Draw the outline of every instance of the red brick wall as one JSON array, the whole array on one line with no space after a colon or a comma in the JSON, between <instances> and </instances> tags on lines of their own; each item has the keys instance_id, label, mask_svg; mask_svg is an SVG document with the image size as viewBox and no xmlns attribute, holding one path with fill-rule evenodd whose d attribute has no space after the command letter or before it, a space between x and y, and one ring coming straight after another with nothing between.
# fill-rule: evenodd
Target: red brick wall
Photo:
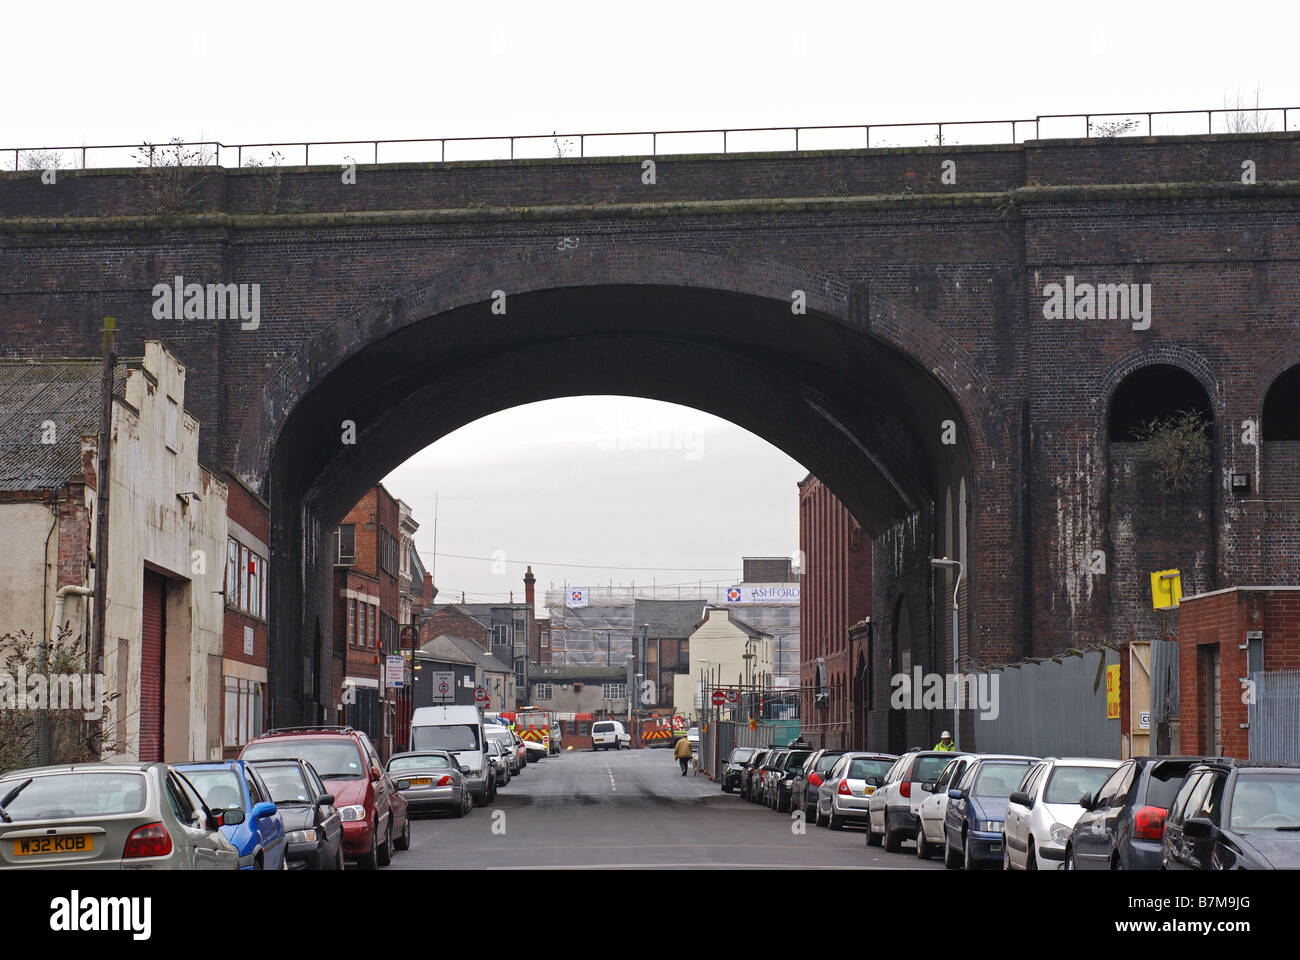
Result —
<instances>
[{"instance_id":1,"label":"red brick wall","mask_svg":"<svg viewBox=\"0 0 1300 960\"><path fill-rule=\"evenodd\" d=\"M269 664L268 629L266 620L251 616L231 606L226 606L223 633L223 657L266 668ZM269 510L264 503L235 480L231 478L228 483L227 517L269 546ZM247 625L253 629L253 655L244 653L244 629ZM242 541L247 539L231 527L229 536ZM244 543L252 550L264 555L263 548L252 543ZM226 561L224 551L219 561L224 565Z\"/></svg>"},{"instance_id":2,"label":"red brick wall","mask_svg":"<svg viewBox=\"0 0 1300 960\"><path fill-rule=\"evenodd\" d=\"M491 650L491 641L488 628L452 605L444 604L436 607L436 612L423 624L422 635L424 641L430 640L440 635L445 634L473 640L486 650Z\"/></svg>"},{"instance_id":3,"label":"red brick wall","mask_svg":"<svg viewBox=\"0 0 1300 960\"><path fill-rule=\"evenodd\" d=\"M1247 675L1246 651L1238 648L1245 643L1247 630L1263 631L1265 671L1300 669L1300 590L1275 590L1244 588L1183 599L1178 612L1180 653L1179 663L1181 752L1189 754L1206 753L1208 748L1202 704L1207 678L1202 651L1209 647L1218 647L1220 660L1220 722L1222 755L1243 758L1249 757L1248 730L1240 725L1247 723L1248 713L1239 679Z\"/></svg>"}]
</instances>

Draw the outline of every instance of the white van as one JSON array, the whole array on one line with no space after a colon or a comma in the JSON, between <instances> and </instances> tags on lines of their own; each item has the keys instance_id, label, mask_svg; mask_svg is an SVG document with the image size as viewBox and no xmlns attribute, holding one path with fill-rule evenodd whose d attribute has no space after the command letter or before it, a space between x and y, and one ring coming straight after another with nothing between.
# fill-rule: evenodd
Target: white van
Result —
<instances>
[{"instance_id":1,"label":"white van","mask_svg":"<svg viewBox=\"0 0 1300 960\"><path fill-rule=\"evenodd\" d=\"M618 721L603 720L593 723L591 728L592 742L592 749L630 749L630 735L626 733L622 723Z\"/></svg>"},{"instance_id":2,"label":"white van","mask_svg":"<svg viewBox=\"0 0 1300 960\"><path fill-rule=\"evenodd\" d=\"M475 705L419 707L414 711L411 730L411 750L434 749L445 750L455 755L476 804L483 806L495 799L496 784L485 745L485 734L480 711Z\"/></svg>"}]
</instances>

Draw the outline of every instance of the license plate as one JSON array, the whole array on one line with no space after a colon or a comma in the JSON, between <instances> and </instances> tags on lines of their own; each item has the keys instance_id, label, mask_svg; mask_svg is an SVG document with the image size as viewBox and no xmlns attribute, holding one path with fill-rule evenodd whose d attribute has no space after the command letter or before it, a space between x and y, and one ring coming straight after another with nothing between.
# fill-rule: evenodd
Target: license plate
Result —
<instances>
[{"instance_id":1,"label":"license plate","mask_svg":"<svg viewBox=\"0 0 1300 960\"><path fill-rule=\"evenodd\" d=\"M55 853L77 853L93 851L93 835L67 835L62 836L20 839L13 841L15 857Z\"/></svg>"},{"instance_id":2,"label":"license plate","mask_svg":"<svg viewBox=\"0 0 1300 960\"><path fill-rule=\"evenodd\" d=\"M425 777L419 777L417 778L412 778L408 781L412 787L421 786L429 786L431 783L431 778Z\"/></svg>"},{"instance_id":3,"label":"license plate","mask_svg":"<svg viewBox=\"0 0 1300 960\"><path fill-rule=\"evenodd\" d=\"M1002 847L1001 843L994 843L989 845L989 849L991 853L1002 853Z\"/></svg>"},{"instance_id":4,"label":"license plate","mask_svg":"<svg viewBox=\"0 0 1300 960\"><path fill-rule=\"evenodd\" d=\"M871 786L867 786L864 790L865 795L869 795L873 793L876 787Z\"/></svg>"}]
</instances>

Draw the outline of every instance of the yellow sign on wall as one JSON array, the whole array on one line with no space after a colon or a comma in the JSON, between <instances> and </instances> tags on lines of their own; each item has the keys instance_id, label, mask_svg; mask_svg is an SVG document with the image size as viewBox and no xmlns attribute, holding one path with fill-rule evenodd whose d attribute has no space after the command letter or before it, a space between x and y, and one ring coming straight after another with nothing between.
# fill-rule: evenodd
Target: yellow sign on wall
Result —
<instances>
[{"instance_id":1,"label":"yellow sign on wall","mask_svg":"<svg viewBox=\"0 0 1300 960\"><path fill-rule=\"evenodd\" d=\"M1119 719L1121 715L1120 684L1121 680L1121 667L1117 664L1106 666L1106 685L1107 719Z\"/></svg>"},{"instance_id":2,"label":"yellow sign on wall","mask_svg":"<svg viewBox=\"0 0 1300 960\"><path fill-rule=\"evenodd\" d=\"M1151 587L1153 608L1157 610L1175 608L1179 606L1181 595L1181 584L1180 571L1175 569L1151 572Z\"/></svg>"}]
</instances>

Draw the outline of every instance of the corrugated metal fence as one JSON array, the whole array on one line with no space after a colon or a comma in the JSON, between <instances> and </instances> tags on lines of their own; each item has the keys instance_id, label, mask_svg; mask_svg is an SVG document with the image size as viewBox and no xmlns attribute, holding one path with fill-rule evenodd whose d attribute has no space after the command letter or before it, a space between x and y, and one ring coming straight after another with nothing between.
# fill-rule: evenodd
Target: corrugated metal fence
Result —
<instances>
[{"instance_id":1,"label":"corrugated metal fence","mask_svg":"<svg viewBox=\"0 0 1300 960\"><path fill-rule=\"evenodd\" d=\"M1255 690L1255 702L1248 705L1249 735L1249 758L1253 761L1276 762L1300 762L1300 670L1257 672L1251 675Z\"/></svg>"},{"instance_id":2,"label":"corrugated metal fence","mask_svg":"<svg viewBox=\"0 0 1300 960\"><path fill-rule=\"evenodd\" d=\"M1002 752L1035 756L1083 756L1119 758L1121 750L1121 722L1107 717L1105 666L1120 663L1119 651L1089 651L1080 656L1069 656L992 671L998 677L997 718L985 719L975 712L975 749L981 752Z\"/></svg>"},{"instance_id":3,"label":"corrugated metal fence","mask_svg":"<svg viewBox=\"0 0 1300 960\"><path fill-rule=\"evenodd\" d=\"M1157 641L1150 643L1150 688L1152 732L1155 738L1151 744L1153 753L1163 753L1178 752L1172 726L1179 720L1179 643L1175 641Z\"/></svg>"}]
</instances>

